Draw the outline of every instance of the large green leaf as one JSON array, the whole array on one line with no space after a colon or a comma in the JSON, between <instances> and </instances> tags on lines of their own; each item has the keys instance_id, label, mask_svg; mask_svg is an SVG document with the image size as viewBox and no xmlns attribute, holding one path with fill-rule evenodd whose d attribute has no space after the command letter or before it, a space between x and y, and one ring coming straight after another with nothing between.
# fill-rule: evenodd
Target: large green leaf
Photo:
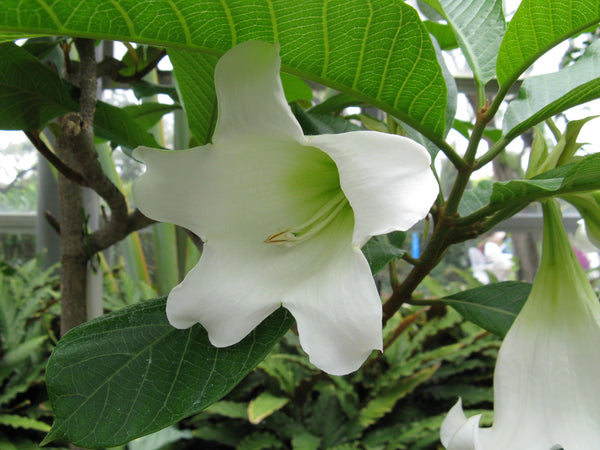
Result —
<instances>
[{"instance_id":1,"label":"large green leaf","mask_svg":"<svg viewBox=\"0 0 600 450\"><path fill-rule=\"evenodd\" d=\"M600 2L596 0L523 0L508 26L498 54L496 72L500 86L510 85L541 55L565 39L600 21Z\"/></svg>"},{"instance_id":2,"label":"large green leaf","mask_svg":"<svg viewBox=\"0 0 600 450\"><path fill-rule=\"evenodd\" d=\"M439 65L440 65L447 89L447 101L445 118L446 124L446 129L444 135L445 138L451 129L456 116L458 96L458 91L455 79L445 63L443 54L438 43L434 43ZM422 145L427 149L433 161L435 159L440 149L439 145L434 142L429 138L407 124L403 124L402 128L406 130L406 135Z\"/></svg>"},{"instance_id":3,"label":"large green leaf","mask_svg":"<svg viewBox=\"0 0 600 450\"><path fill-rule=\"evenodd\" d=\"M78 102L74 100L68 86L59 78L53 70L46 66L26 51L11 43L5 43L0 45L0 101L0 129L23 130L32 130L39 129L50 120L78 109Z\"/></svg>"},{"instance_id":4,"label":"large green leaf","mask_svg":"<svg viewBox=\"0 0 600 450\"><path fill-rule=\"evenodd\" d=\"M133 104L124 106L123 109L145 130L149 130L159 122L165 114L167 114L181 108L179 105L173 104L167 104L151 102L147 102L140 104Z\"/></svg>"},{"instance_id":5,"label":"large green leaf","mask_svg":"<svg viewBox=\"0 0 600 450\"><path fill-rule=\"evenodd\" d=\"M465 191L461 199L458 210L459 216L466 216L487 205L492 193L494 182L491 180L485 180L485 179L478 182L474 188Z\"/></svg>"},{"instance_id":6,"label":"large green leaf","mask_svg":"<svg viewBox=\"0 0 600 450\"><path fill-rule=\"evenodd\" d=\"M166 427L185 417L198 412L225 395L264 358L293 323L291 315L283 309L277 310L240 343L226 348L215 348L209 342L205 330L198 325L186 330L175 329L168 323L165 312L165 299L157 299L132 306L91 321L72 330L60 340L49 361L47 369L47 387L56 420L44 443L61 438L80 446L94 448L115 446Z\"/></svg>"},{"instance_id":7,"label":"large green leaf","mask_svg":"<svg viewBox=\"0 0 600 450\"><path fill-rule=\"evenodd\" d=\"M445 128L446 88L429 35L415 10L400 0L351 0L333 3L320 0L306 0L300 4L295 0L279 0L275 2L266 0L243 1L223 0L156 0L149 2L134 0L63 0L50 3L39 0L4 0L0 13L0 28L7 32L74 36L137 42L204 52L219 55L238 43L247 40L260 40L280 43L284 70L327 85L386 110L418 130L441 136Z\"/></svg>"},{"instance_id":8,"label":"large green leaf","mask_svg":"<svg viewBox=\"0 0 600 450\"><path fill-rule=\"evenodd\" d=\"M50 120L70 112L75 112L79 110L78 100L79 96L79 89L63 80L53 71L25 50L12 43L0 44L0 58L3 62L0 66L0 129L14 129L29 130L40 129ZM115 144L133 148L139 145L158 146L154 138L141 127L123 110L109 104L98 101L96 107L94 130L98 136L110 140Z\"/></svg>"},{"instance_id":9,"label":"large green leaf","mask_svg":"<svg viewBox=\"0 0 600 450\"><path fill-rule=\"evenodd\" d=\"M600 40L590 45L582 57L573 64L564 68L557 72L528 78L524 81L519 92L519 97L509 104L503 122L503 130L509 139L517 136L539 122L571 107L600 97Z\"/></svg>"},{"instance_id":10,"label":"large green leaf","mask_svg":"<svg viewBox=\"0 0 600 450\"><path fill-rule=\"evenodd\" d=\"M291 104L291 110L299 123L305 135L334 134L362 130L359 126L341 116L335 115L314 113L310 110L306 111L295 102Z\"/></svg>"},{"instance_id":11,"label":"large green leaf","mask_svg":"<svg viewBox=\"0 0 600 450\"><path fill-rule=\"evenodd\" d=\"M132 150L139 145L143 145L156 148L160 147L152 135L139 125L136 122L125 110L101 101L97 101L94 119L94 133L100 137L109 140L116 145L120 145L126 149Z\"/></svg>"},{"instance_id":12,"label":"large green leaf","mask_svg":"<svg viewBox=\"0 0 600 450\"><path fill-rule=\"evenodd\" d=\"M506 27L501 0L424 0L445 18L454 31L459 45L471 69L478 84L483 85L492 79L495 75L496 56L502 40Z\"/></svg>"},{"instance_id":13,"label":"large green leaf","mask_svg":"<svg viewBox=\"0 0 600 450\"><path fill-rule=\"evenodd\" d=\"M214 82L214 69L218 60L217 56L183 50L171 49L168 53L172 64L179 94L185 110L190 131L200 146L209 142L216 123L217 113L216 96Z\"/></svg>"},{"instance_id":14,"label":"large green leaf","mask_svg":"<svg viewBox=\"0 0 600 450\"><path fill-rule=\"evenodd\" d=\"M528 297L532 284L520 282L508 281L484 286L461 292L445 297L441 300L452 307L468 320L501 337L505 336L517 315Z\"/></svg>"},{"instance_id":15,"label":"large green leaf","mask_svg":"<svg viewBox=\"0 0 600 450\"><path fill-rule=\"evenodd\" d=\"M565 165L541 174L529 180L514 180L506 182L494 182L489 204L505 207L517 203L529 202L543 198L567 193L588 191L600 189L600 154L592 154L575 163Z\"/></svg>"},{"instance_id":16,"label":"large green leaf","mask_svg":"<svg viewBox=\"0 0 600 450\"><path fill-rule=\"evenodd\" d=\"M424 24L430 33L435 38L439 45L441 50L452 50L458 47L457 39L453 30L451 26L447 24L437 22L429 21L424 21Z\"/></svg>"}]
</instances>

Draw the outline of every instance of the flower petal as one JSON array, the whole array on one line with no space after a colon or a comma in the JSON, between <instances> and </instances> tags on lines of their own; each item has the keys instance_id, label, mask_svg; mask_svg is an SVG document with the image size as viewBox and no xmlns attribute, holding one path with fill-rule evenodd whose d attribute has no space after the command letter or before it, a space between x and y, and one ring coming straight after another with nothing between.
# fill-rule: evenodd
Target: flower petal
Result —
<instances>
[{"instance_id":1,"label":"flower petal","mask_svg":"<svg viewBox=\"0 0 600 450\"><path fill-rule=\"evenodd\" d=\"M179 151L158 150L139 146L134 152L134 157L146 163L147 171L134 182L132 189L135 205L146 215L157 220L178 224L194 232L205 241L222 236L226 239L239 239L239 244L256 241L261 243L280 228L301 224L324 204L333 192L339 191L339 180L335 165L327 155L315 148L301 145L293 141L263 141L249 137L243 145L228 142Z\"/></svg>"},{"instance_id":2,"label":"flower petal","mask_svg":"<svg viewBox=\"0 0 600 450\"><path fill-rule=\"evenodd\" d=\"M482 430L482 441L487 449L521 448L535 450L545 450L559 443L566 448L593 448L600 440L600 409L597 383L600 378L600 361L598 357L598 344L600 340L599 316L583 312L575 302L562 302L565 308L554 308L546 302L534 301L540 293L537 287L543 286L539 279L530 297L506 337L501 348L494 377L495 404L494 425L490 430ZM565 299L571 300L576 296L566 292L555 282L546 277L543 296L547 301L554 295L569 295ZM568 277L566 273L552 278Z\"/></svg>"},{"instance_id":3,"label":"flower petal","mask_svg":"<svg viewBox=\"0 0 600 450\"><path fill-rule=\"evenodd\" d=\"M332 374L341 375L356 370L374 349L381 349L381 303L367 263L361 252L350 245L353 226L351 209L347 207L324 230L313 238L294 247L288 247L260 242L246 242L241 245L236 235L229 239L218 236L208 242L199 263L169 296L167 304L167 316L174 326L184 328L199 322L207 329L211 342L217 346L228 346L242 339L271 312L283 304L296 318L302 346L317 367Z\"/></svg>"},{"instance_id":4,"label":"flower petal","mask_svg":"<svg viewBox=\"0 0 600 450\"><path fill-rule=\"evenodd\" d=\"M291 111L286 101L279 73L280 69L279 46L259 41L248 41L237 45L223 55L215 66L215 83L218 106L218 119L213 137L215 143L237 136L248 134L276 139L293 139L300 143L304 143L305 139L300 126Z\"/></svg>"},{"instance_id":5,"label":"flower petal","mask_svg":"<svg viewBox=\"0 0 600 450\"><path fill-rule=\"evenodd\" d=\"M406 230L426 216L439 191L438 185L430 168L430 157L425 148L410 139L394 135L364 131L308 137L309 144L319 148L330 156L336 164L340 175L340 184L354 211L355 216L354 245L361 247L371 236L387 233L396 230Z\"/></svg>"},{"instance_id":6,"label":"flower petal","mask_svg":"<svg viewBox=\"0 0 600 450\"><path fill-rule=\"evenodd\" d=\"M202 174L206 157L211 151L211 145L186 150L174 151L142 147L137 147L133 152L133 157L142 162L146 165L146 172L134 181L132 187L132 195L135 205L144 215L158 221L174 223L193 231L204 240L205 235L202 225L202 212L198 210L198 200L201 194L190 194L196 186L196 182Z\"/></svg>"},{"instance_id":7,"label":"flower petal","mask_svg":"<svg viewBox=\"0 0 600 450\"><path fill-rule=\"evenodd\" d=\"M458 430L454 435L447 448L447 450L491 450L491 449L482 445L480 439L480 435L479 422L482 415L475 415L466 420L466 421ZM518 449L514 447L504 447L504 450L509 448L516 450ZM526 450L526 448L522 448L521 450Z\"/></svg>"},{"instance_id":8,"label":"flower petal","mask_svg":"<svg viewBox=\"0 0 600 450\"><path fill-rule=\"evenodd\" d=\"M312 364L333 375L345 375L358 369L374 350L382 350L381 315L381 302L366 260L359 249L348 248L337 256L337 261L305 282L298 285L282 304L296 317L301 346L309 355Z\"/></svg>"},{"instance_id":9,"label":"flower petal","mask_svg":"<svg viewBox=\"0 0 600 450\"><path fill-rule=\"evenodd\" d=\"M442 423L440 431L441 443L447 448L453 437L464 423L466 423L467 419L463 411L461 398L459 398L455 405L451 408Z\"/></svg>"},{"instance_id":10,"label":"flower petal","mask_svg":"<svg viewBox=\"0 0 600 450\"><path fill-rule=\"evenodd\" d=\"M183 281L170 292L167 303L167 316L171 324L177 328L187 328L197 323L201 323L208 333L211 343L218 347L225 347L239 342L269 315L281 305L279 299L283 296L282 286L277 284L259 284L260 280L269 281L263 264L250 266L245 269L239 266L246 263L253 264L253 260L249 261L238 251L221 247L217 250L212 243L206 243L200 261L187 275Z\"/></svg>"}]
</instances>

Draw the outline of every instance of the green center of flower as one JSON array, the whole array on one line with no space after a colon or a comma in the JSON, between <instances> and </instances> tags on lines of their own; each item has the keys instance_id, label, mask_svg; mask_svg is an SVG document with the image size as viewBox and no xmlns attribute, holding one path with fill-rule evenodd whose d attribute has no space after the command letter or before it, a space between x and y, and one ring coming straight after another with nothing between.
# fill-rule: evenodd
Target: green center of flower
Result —
<instances>
[{"instance_id":1,"label":"green center of flower","mask_svg":"<svg viewBox=\"0 0 600 450\"><path fill-rule=\"evenodd\" d=\"M306 241L316 235L335 219L337 215L348 203L344 193L340 190L312 216L305 222L300 225L280 230L265 239L265 243L281 244L288 247L294 246Z\"/></svg>"}]
</instances>

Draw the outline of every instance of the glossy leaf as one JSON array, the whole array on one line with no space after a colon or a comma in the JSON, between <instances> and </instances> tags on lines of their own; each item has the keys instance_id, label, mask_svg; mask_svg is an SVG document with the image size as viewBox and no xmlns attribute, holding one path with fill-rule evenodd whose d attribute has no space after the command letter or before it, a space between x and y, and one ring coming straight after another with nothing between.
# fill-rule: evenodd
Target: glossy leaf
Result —
<instances>
[{"instance_id":1,"label":"glossy leaf","mask_svg":"<svg viewBox=\"0 0 600 450\"><path fill-rule=\"evenodd\" d=\"M288 103L297 102L306 107L311 106L311 101L313 97L313 93L312 89L305 81L300 78L282 71L281 78L286 100Z\"/></svg>"},{"instance_id":2,"label":"glossy leaf","mask_svg":"<svg viewBox=\"0 0 600 450\"><path fill-rule=\"evenodd\" d=\"M401 258L406 252L401 248L406 236L405 232L396 231L388 235L374 236L362 247L362 251L367 259L373 275L378 273L385 268L388 263L395 259Z\"/></svg>"},{"instance_id":3,"label":"glossy leaf","mask_svg":"<svg viewBox=\"0 0 600 450\"><path fill-rule=\"evenodd\" d=\"M138 124L122 109L104 102L98 101L96 105L96 111L94 117L94 133L98 136L108 140L116 145L120 145L127 150L131 150L139 145L144 145L158 148L159 146L154 137Z\"/></svg>"},{"instance_id":4,"label":"glossy leaf","mask_svg":"<svg viewBox=\"0 0 600 450\"><path fill-rule=\"evenodd\" d=\"M509 139L519 135L536 124L569 108L600 97L600 41L596 41L588 47L583 56L573 64L564 68L557 72L527 78L523 83L519 92L519 97L510 103L505 114L503 125L504 132Z\"/></svg>"},{"instance_id":5,"label":"glossy leaf","mask_svg":"<svg viewBox=\"0 0 600 450\"><path fill-rule=\"evenodd\" d=\"M493 181L489 180L482 180L472 189L466 190L463 195L457 212L462 216L466 216L485 206L489 202L493 189Z\"/></svg>"},{"instance_id":6,"label":"glossy leaf","mask_svg":"<svg viewBox=\"0 0 600 450\"><path fill-rule=\"evenodd\" d=\"M516 203L530 202L538 199L567 193L587 191L600 189L600 154L592 154L575 163L565 165L541 174L529 180L514 180L506 182L494 182L492 193L490 197L490 205L507 206Z\"/></svg>"},{"instance_id":7,"label":"glossy leaf","mask_svg":"<svg viewBox=\"0 0 600 450\"><path fill-rule=\"evenodd\" d=\"M328 114L315 114L310 111L306 111L300 107L297 103L292 103L291 107L292 111L299 123L305 135L334 134L360 130L361 128L348 120L340 116Z\"/></svg>"},{"instance_id":8,"label":"glossy leaf","mask_svg":"<svg viewBox=\"0 0 600 450\"><path fill-rule=\"evenodd\" d=\"M445 128L446 89L430 38L416 11L402 1L375 0L368 2L353 0L333 4L319 0L307 0L299 7L297 0L238 2L231 0L209 0L199 3L194 0L156 0L148 3L137 0L101 1L68 0L40 5L37 0L5 0L0 11L0 27L7 32L75 36L137 42L161 46L200 51L220 55L239 42L250 40L260 40L280 43L283 70L335 88L389 112L415 128L441 136Z\"/></svg>"},{"instance_id":9,"label":"glossy leaf","mask_svg":"<svg viewBox=\"0 0 600 450\"><path fill-rule=\"evenodd\" d=\"M226 348L215 348L209 342L205 330L198 325L186 330L175 329L168 323L165 312L165 299L157 299L132 306L91 321L72 330L60 340L49 361L47 369L47 388L56 420L44 443L57 439L65 439L79 446L94 448L115 446L166 427L185 417L200 411L226 394L263 359L293 323L291 315L283 309L277 310L240 343Z\"/></svg>"},{"instance_id":10,"label":"glossy leaf","mask_svg":"<svg viewBox=\"0 0 600 450\"><path fill-rule=\"evenodd\" d=\"M424 0L444 17L453 29L458 43L471 69L478 84L484 85L495 76L495 70L496 56L506 27L501 0Z\"/></svg>"},{"instance_id":11,"label":"glossy leaf","mask_svg":"<svg viewBox=\"0 0 600 450\"><path fill-rule=\"evenodd\" d=\"M40 62L26 51L11 43L5 43L0 45L0 98L0 129L17 130L31 130L40 129L50 120L78 109L78 102L74 100L68 86L58 77L54 71Z\"/></svg>"},{"instance_id":12,"label":"glossy leaf","mask_svg":"<svg viewBox=\"0 0 600 450\"><path fill-rule=\"evenodd\" d=\"M600 21L600 3L596 0L523 0L508 26L498 54L496 71L499 85L510 85L539 57L558 43Z\"/></svg>"},{"instance_id":13,"label":"glossy leaf","mask_svg":"<svg viewBox=\"0 0 600 450\"><path fill-rule=\"evenodd\" d=\"M142 80L137 82L131 83L130 86L133 92L137 99L141 99L147 97L151 97L158 94L164 94L170 96L174 102L178 102L179 100L176 90L173 86L154 84L147 81Z\"/></svg>"},{"instance_id":14,"label":"glossy leaf","mask_svg":"<svg viewBox=\"0 0 600 450\"><path fill-rule=\"evenodd\" d=\"M174 75L177 81L177 89L186 113L189 129L199 146L209 142L217 120L217 107L214 80L214 69L219 57L190 51L171 49L168 53L173 67Z\"/></svg>"},{"instance_id":15,"label":"glossy leaf","mask_svg":"<svg viewBox=\"0 0 600 450\"><path fill-rule=\"evenodd\" d=\"M457 109L458 91L455 79L445 63L443 53L436 41L434 44L436 53L447 88L447 101L445 118L446 126L444 137L448 134L454 123ZM435 159L440 150L440 146L421 133L406 123L401 126L406 131L406 135L422 145L429 151L432 160Z\"/></svg>"},{"instance_id":16,"label":"glossy leaf","mask_svg":"<svg viewBox=\"0 0 600 450\"><path fill-rule=\"evenodd\" d=\"M164 115L181 108L179 105L148 102L146 103L129 105L122 107L144 130L148 130L158 123Z\"/></svg>"},{"instance_id":17,"label":"glossy leaf","mask_svg":"<svg viewBox=\"0 0 600 450\"><path fill-rule=\"evenodd\" d=\"M48 121L65 114L78 111L79 107L78 103L79 91L76 87L61 79L56 73L26 51L12 43L0 44L0 59L4 62L0 66L0 129L17 129L30 130L43 128ZM94 121L95 134L116 144L132 148L139 145L158 146L154 138L142 128L123 110L109 104L98 101Z\"/></svg>"},{"instance_id":18,"label":"glossy leaf","mask_svg":"<svg viewBox=\"0 0 600 450\"><path fill-rule=\"evenodd\" d=\"M520 282L509 281L496 283L460 292L440 299L447 305L451 306L465 318L490 332L502 337L506 335L516 316L520 311L528 296L531 289L531 284Z\"/></svg>"},{"instance_id":19,"label":"glossy leaf","mask_svg":"<svg viewBox=\"0 0 600 450\"><path fill-rule=\"evenodd\" d=\"M424 21L424 24L428 30L434 37L442 50L452 50L458 47L457 39L451 26L441 23L430 21Z\"/></svg>"}]
</instances>

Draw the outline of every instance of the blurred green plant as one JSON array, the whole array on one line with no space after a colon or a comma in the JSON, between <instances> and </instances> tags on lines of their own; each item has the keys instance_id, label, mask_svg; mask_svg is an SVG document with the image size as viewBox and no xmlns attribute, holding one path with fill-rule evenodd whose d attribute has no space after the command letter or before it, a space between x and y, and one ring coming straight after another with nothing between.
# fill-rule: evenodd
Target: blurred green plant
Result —
<instances>
[{"instance_id":1,"label":"blurred green plant","mask_svg":"<svg viewBox=\"0 0 600 450\"><path fill-rule=\"evenodd\" d=\"M114 311L134 304L146 299L158 297L155 289L143 280L137 280L126 271L124 264L119 264L114 267L109 269L103 260L104 279L103 300L104 309L110 311Z\"/></svg>"},{"instance_id":2,"label":"blurred green plant","mask_svg":"<svg viewBox=\"0 0 600 450\"><path fill-rule=\"evenodd\" d=\"M44 371L47 360L57 340L54 330L54 321L58 316L58 278L55 266L43 271L40 258L35 258L17 267L0 262L0 321L1 341L0 354L0 448L6 449L15 448L36 448L41 436L51 428L47 421L52 416L46 405L47 397L44 386Z\"/></svg>"}]
</instances>

